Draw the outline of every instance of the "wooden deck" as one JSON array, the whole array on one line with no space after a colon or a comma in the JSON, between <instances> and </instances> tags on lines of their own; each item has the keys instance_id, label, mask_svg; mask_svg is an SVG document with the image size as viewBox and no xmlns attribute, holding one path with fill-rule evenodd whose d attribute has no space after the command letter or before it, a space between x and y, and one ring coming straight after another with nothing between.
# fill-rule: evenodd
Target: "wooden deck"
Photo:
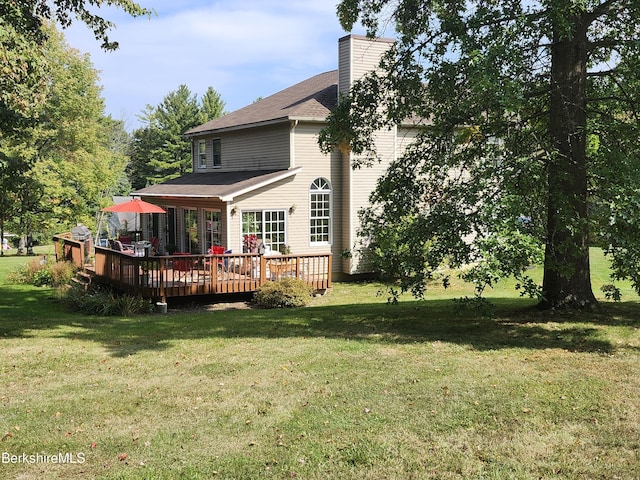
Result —
<instances>
[{"instance_id":1,"label":"wooden deck","mask_svg":"<svg viewBox=\"0 0 640 480\"><path fill-rule=\"evenodd\" d=\"M233 293L254 292L264 283L287 277L301 278L315 291L323 291L331 287L332 254L316 255L289 255L267 256L255 254L183 255L140 257L102 247L95 247L95 262L92 267L86 267L80 259L85 258L82 243L57 235L58 246L56 250L58 259L69 260L92 271L99 281L131 294L166 302L169 298Z\"/></svg>"}]
</instances>

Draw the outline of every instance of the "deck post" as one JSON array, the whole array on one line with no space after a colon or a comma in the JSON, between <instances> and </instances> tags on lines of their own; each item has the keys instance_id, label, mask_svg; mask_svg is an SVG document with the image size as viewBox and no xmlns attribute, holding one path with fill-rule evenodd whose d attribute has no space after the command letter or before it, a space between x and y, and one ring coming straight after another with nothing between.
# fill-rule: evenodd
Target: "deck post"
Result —
<instances>
[{"instance_id":1,"label":"deck post","mask_svg":"<svg viewBox=\"0 0 640 480\"><path fill-rule=\"evenodd\" d=\"M164 280L165 272L164 267L165 263L162 259L159 262L159 290L161 301L162 303L166 303L167 301L165 290Z\"/></svg>"},{"instance_id":2,"label":"deck post","mask_svg":"<svg viewBox=\"0 0 640 480\"><path fill-rule=\"evenodd\" d=\"M260 275L259 286L265 285L266 281L266 259L264 255L260 255Z\"/></svg>"},{"instance_id":3,"label":"deck post","mask_svg":"<svg viewBox=\"0 0 640 480\"><path fill-rule=\"evenodd\" d=\"M133 273L133 278L134 294L137 295L141 289L140 266L139 257L134 257L133 262Z\"/></svg>"}]
</instances>

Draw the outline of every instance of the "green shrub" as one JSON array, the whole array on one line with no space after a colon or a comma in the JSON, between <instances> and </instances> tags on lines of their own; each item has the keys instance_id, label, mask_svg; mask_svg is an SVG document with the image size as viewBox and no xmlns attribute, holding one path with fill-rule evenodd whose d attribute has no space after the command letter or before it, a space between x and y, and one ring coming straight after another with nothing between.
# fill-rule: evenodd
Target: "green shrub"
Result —
<instances>
[{"instance_id":1,"label":"green shrub","mask_svg":"<svg viewBox=\"0 0 640 480\"><path fill-rule=\"evenodd\" d=\"M53 281L52 277L51 272L45 265L44 267L34 271L31 275L30 281L29 283L35 286L53 286Z\"/></svg>"},{"instance_id":2,"label":"green shrub","mask_svg":"<svg viewBox=\"0 0 640 480\"><path fill-rule=\"evenodd\" d=\"M17 267L6 276L6 281L13 284L32 284L34 274L38 270L42 268L39 259L31 259L28 263L21 265Z\"/></svg>"},{"instance_id":3,"label":"green shrub","mask_svg":"<svg viewBox=\"0 0 640 480\"><path fill-rule=\"evenodd\" d=\"M76 275L78 269L73 263L68 261L62 262L54 262L49 265L49 270L53 287L54 286L60 286L69 284L74 276Z\"/></svg>"},{"instance_id":4,"label":"green shrub","mask_svg":"<svg viewBox=\"0 0 640 480\"><path fill-rule=\"evenodd\" d=\"M117 315L128 316L150 313L152 312L152 305L150 301L140 296L134 296L125 294L116 296L116 303L115 310Z\"/></svg>"},{"instance_id":5,"label":"green shrub","mask_svg":"<svg viewBox=\"0 0 640 480\"><path fill-rule=\"evenodd\" d=\"M111 289L98 284L89 285L86 289L83 285L73 284L64 292L63 301L70 310L90 315L111 316L127 316L141 314L150 313L152 309L151 303L146 299L139 297L126 294L118 294Z\"/></svg>"},{"instance_id":6,"label":"green shrub","mask_svg":"<svg viewBox=\"0 0 640 480\"><path fill-rule=\"evenodd\" d=\"M254 295L253 300L256 305L262 308L275 308L298 307L306 306L310 299L312 292L311 288L301 279L290 277L292 278L285 278L275 281L266 283L258 289Z\"/></svg>"},{"instance_id":7,"label":"green shrub","mask_svg":"<svg viewBox=\"0 0 640 480\"><path fill-rule=\"evenodd\" d=\"M27 284L37 286L59 286L68 284L76 272L76 268L71 262L57 262L49 257L45 256L32 259L28 262L8 274L7 281L16 284Z\"/></svg>"}]
</instances>

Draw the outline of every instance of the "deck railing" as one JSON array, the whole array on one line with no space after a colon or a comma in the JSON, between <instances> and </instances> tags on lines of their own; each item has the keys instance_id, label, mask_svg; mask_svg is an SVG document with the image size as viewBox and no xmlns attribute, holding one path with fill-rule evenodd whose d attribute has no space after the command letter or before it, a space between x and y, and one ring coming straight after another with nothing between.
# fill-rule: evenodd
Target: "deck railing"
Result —
<instances>
[{"instance_id":1,"label":"deck railing","mask_svg":"<svg viewBox=\"0 0 640 480\"><path fill-rule=\"evenodd\" d=\"M56 256L57 261L69 261L79 268L84 268L85 264L85 260L88 252L85 251L85 242L79 241L73 239L71 233L55 235L53 238Z\"/></svg>"},{"instance_id":2,"label":"deck railing","mask_svg":"<svg viewBox=\"0 0 640 480\"><path fill-rule=\"evenodd\" d=\"M302 278L315 292L325 290L331 286L331 254L313 255L292 255L268 256L252 254L178 255L152 257L138 257L102 247L95 247L95 273L103 281L117 288L143 297L160 299L165 302L168 297L177 297L229 293L253 292L266 282L288 277Z\"/></svg>"}]
</instances>

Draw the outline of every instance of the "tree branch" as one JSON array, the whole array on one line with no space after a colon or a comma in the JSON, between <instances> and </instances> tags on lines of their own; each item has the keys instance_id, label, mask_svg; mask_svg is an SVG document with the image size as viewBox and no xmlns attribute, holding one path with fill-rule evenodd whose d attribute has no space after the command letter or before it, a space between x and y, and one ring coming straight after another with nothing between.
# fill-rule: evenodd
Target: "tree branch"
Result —
<instances>
[{"instance_id":1,"label":"tree branch","mask_svg":"<svg viewBox=\"0 0 640 480\"><path fill-rule=\"evenodd\" d=\"M587 21L587 25L591 24L600 17L609 15L615 13L618 9L620 0L606 0L595 8L591 12L586 14L584 17Z\"/></svg>"}]
</instances>

